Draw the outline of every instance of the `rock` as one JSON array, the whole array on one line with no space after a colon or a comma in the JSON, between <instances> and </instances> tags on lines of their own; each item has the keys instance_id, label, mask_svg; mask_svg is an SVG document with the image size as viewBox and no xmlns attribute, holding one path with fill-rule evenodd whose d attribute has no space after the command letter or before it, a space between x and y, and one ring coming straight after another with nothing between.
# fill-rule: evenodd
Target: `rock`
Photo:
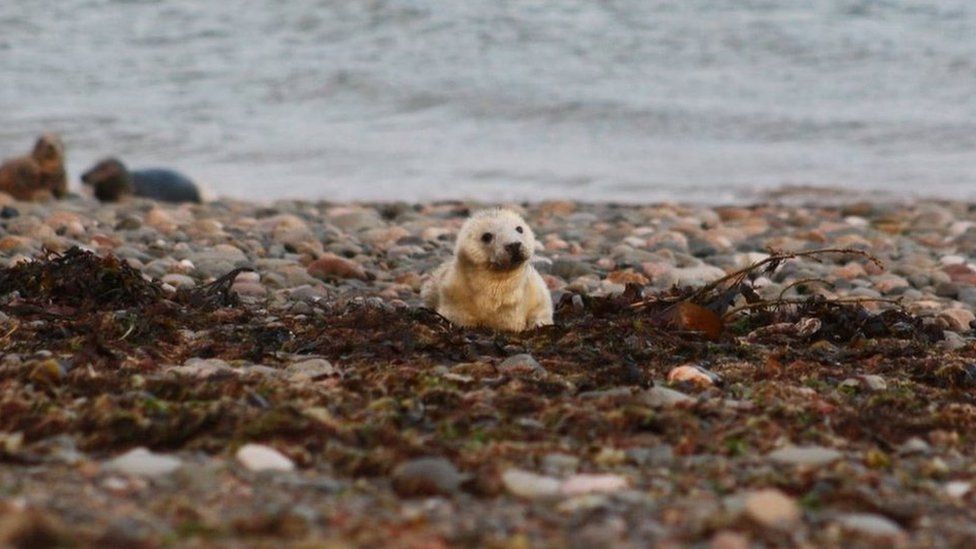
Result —
<instances>
[{"instance_id":1,"label":"rock","mask_svg":"<svg viewBox=\"0 0 976 549\"><path fill-rule=\"evenodd\" d=\"M210 359L190 358L181 366L175 366L168 369L169 372L201 379L225 375L235 375L235 370L225 361L218 359Z\"/></svg>"},{"instance_id":2,"label":"rock","mask_svg":"<svg viewBox=\"0 0 976 549\"><path fill-rule=\"evenodd\" d=\"M566 454L553 453L545 455L542 459L541 466L543 470L548 474L555 475L560 475L575 472L579 466L580 458Z\"/></svg>"},{"instance_id":3,"label":"rock","mask_svg":"<svg viewBox=\"0 0 976 549\"><path fill-rule=\"evenodd\" d=\"M938 342L938 346L943 349L950 351L954 351L962 348L967 345L967 341L960 335L956 332L945 330L943 333L943 340Z\"/></svg>"},{"instance_id":4,"label":"rock","mask_svg":"<svg viewBox=\"0 0 976 549\"><path fill-rule=\"evenodd\" d=\"M707 387L721 383L721 377L714 373L698 365L683 365L675 368L670 371L668 375L668 383L677 383L686 382L691 383L700 387Z\"/></svg>"},{"instance_id":5,"label":"rock","mask_svg":"<svg viewBox=\"0 0 976 549\"><path fill-rule=\"evenodd\" d=\"M177 228L177 224L171 215L165 210L159 207L155 207L145 214L144 221L145 224L165 234L173 232Z\"/></svg>"},{"instance_id":6,"label":"rock","mask_svg":"<svg viewBox=\"0 0 976 549\"><path fill-rule=\"evenodd\" d=\"M925 441L917 437L911 437L901 444L898 449L898 453L902 455L926 455L931 453L931 446Z\"/></svg>"},{"instance_id":7,"label":"rock","mask_svg":"<svg viewBox=\"0 0 976 549\"><path fill-rule=\"evenodd\" d=\"M875 289L883 294L893 294L910 287L910 283L904 278L900 276L892 274L883 274L874 278L874 285Z\"/></svg>"},{"instance_id":8,"label":"rock","mask_svg":"<svg viewBox=\"0 0 976 549\"><path fill-rule=\"evenodd\" d=\"M967 495L972 489L972 484L968 481L957 480L959 481L953 481L947 482L944 486L946 493L951 497L960 499Z\"/></svg>"},{"instance_id":9,"label":"rock","mask_svg":"<svg viewBox=\"0 0 976 549\"><path fill-rule=\"evenodd\" d=\"M750 545L749 538L741 533L729 530L722 530L713 535L709 543L709 549L749 549Z\"/></svg>"},{"instance_id":10,"label":"rock","mask_svg":"<svg viewBox=\"0 0 976 549\"><path fill-rule=\"evenodd\" d=\"M107 470L123 474L135 476L156 477L166 475L175 471L183 465L182 461L176 457L154 453L143 447L138 447L105 463L103 467Z\"/></svg>"},{"instance_id":11,"label":"rock","mask_svg":"<svg viewBox=\"0 0 976 549\"><path fill-rule=\"evenodd\" d=\"M586 263L576 260L568 258L555 258L549 268L549 274L556 276L568 281L583 276L588 275L593 273L593 269Z\"/></svg>"},{"instance_id":12,"label":"rock","mask_svg":"<svg viewBox=\"0 0 976 549\"><path fill-rule=\"evenodd\" d=\"M849 387L857 389L864 389L875 392L878 391L883 391L887 389L887 384L883 377L875 375L862 375L846 379L840 384L840 387Z\"/></svg>"},{"instance_id":13,"label":"rock","mask_svg":"<svg viewBox=\"0 0 976 549\"><path fill-rule=\"evenodd\" d=\"M496 367L500 372L511 375L541 373L547 372L530 354L518 354L507 358Z\"/></svg>"},{"instance_id":14,"label":"rock","mask_svg":"<svg viewBox=\"0 0 976 549\"><path fill-rule=\"evenodd\" d=\"M333 365L326 359L316 358L290 364L285 369L285 374L289 376L293 381L298 381L313 380L322 377L336 375L337 372Z\"/></svg>"},{"instance_id":15,"label":"rock","mask_svg":"<svg viewBox=\"0 0 976 549\"><path fill-rule=\"evenodd\" d=\"M265 445L249 443L241 447L236 454L236 459L249 470L254 471L265 471L269 470L278 471L291 471L295 469L293 461L275 449Z\"/></svg>"},{"instance_id":16,"label":"rock","mask_svg":"<svg viewBox=\"0 0 976 549\"><path fill-rule=\"evenodd\" d=\"M817 467L827 465L842 458L842 454L835 450L829 448L817 446L791 446L778 449L768 454L767 457L773 461L783 464Z\"/></svg>"},{"instance_id":17,"label":"rock","mask_svg":"<svg viewBox=\"0 0 976 549\"><path fill-rule=\"evenodd\" d=\"M878 541L885 540L890 540L903 537L904 533L900 526L889 519L879 515L867 513L850 513L840 516L835 520L844 530L864 536L872 538Z\"/></svg>"},{"instance_id":18,"label":"rock","mask_svg":"<svg viewBox=\"0 0 976 549\"><path fill-rule=\"evenodd\" d=\"M626 489L629 485L627 479L618 475L608 474L581 474L574 475L564 480L560 486L560 491L563 495L572 496L593 493L608 493L617 492Z\"/></svg>"},{"instance_id":19,"label":"rock","mask_svg":"<svg viewBox=\"0 0 976 549\"><path fill-rule=\"evenodd\" d=\"M971 324L976 317L973 312L967 309L959 308L950 308L942 311L937 317L937 321L941 323L946 329L956 332L965 332L971 330Z\"/></svg>"},{"instance_id":20,"label":"rock","mask_svg":"<svg viewBox=\"0 0 976 549\"><path fill-rule=\"evenodd\" d=\"M249 282L236 282L231 286L230 290L240 296L259 298L267 296L267 289L259 283Z\"/></svg>"},{"instance_id":21,"label":"rock","mask_svg":"<svg viewBox=\"0 0 976 549\"><path fill-rule=\"evenodd\" d=\"M637 284L641 286L645 286L650 282L648 278L642 274L635 272L628 268L627 270L613 271L606 277L606 281L615 284L625 285L629 283Z\"/></svg>"},{"instance_id":22,"label":"rock","mask_svg":"<svg viewBox=\"0 0 976 549\"><path fill-rule=\"evenodd\" d=\"M508 469L501 476L502 482L506 489L511 493L516 496L528 499L533 499L553 497L559 495L561 487L560 481L556 478L544 476L518 469Z\"/></svg>"},{"instance_id":23,"label":"rock","mask_svg":"<svg viewBox=\"0 0 976 549\"><path fill-rule=\"evenodd\" d=\"M367 274L359 264L331 253L324 253L321 257L309 264L307 268L307 273L312 276L319 279L326 280L337 278L340 279L351 279L368 280Z\"/></svg>"},{"instance_id":24,"label":"rock","mask_svg":"<svg viewBox=\"0 0 976 549\"><path fill-rule=\"evenodd\" d=\"M456 492L469 476L460 473L454 465L447 459L435 457L426 457L411 460L397 466L393 471L391 476L393 487L399 495L407 497L443 495L449 495Z\"/></svg>"},{"instance_id":25,"label":"rock","mask_svg":"<svg viewBox=\"0 0 976 549\"><path fill-rule=\"evenodd\" d=\"M961 284L970 285L976 285L976 272L966 264L951 264L943 267L942 271L949 276L951 281Z\"/></svg>"},{"instance_id":26,"label":"rock","mask_svg":"<svg viewBox=\"0 0 976 549\"><path fill-rule=\"evenodd\" d=\"M766 528L784 528L796 523L801 517L801 511L795 500L776 489L765 489L746 494L744 498L744 513L753 521Z\"/></svg>"},{"instance_id":27,"label":"rock","mask_svg":"<svg viewBox=\"0 0 976 549\"><path fill-rule=\"evenodd\" d=\"M189 289L196 286L196 281L191 277L181 274L170 273L165 275L161 278L161 282L168 284L176 288L182 288Z\"/></svg>"},{"instance_id":28,"label":"rock","mask_svg":"<svg viewBox=\"0 0 976 549\"><path fill-rule=\"evenodd\" d=\"M673 269L670 274L675 277L674 285L681 287L688 286L702 286L726 275L725 271L717 267L703 264L699 266Z\"/></svg>"},{"instance_id":29,"label":"rock","mask_svg":"<svg viewBox=\"0 0 976 549\"><path fill-rule=\"evenodd\" d=\"M668 408L680 405L688 405L694 403L695 399L685 394L675 390L664 387L659 387L655 386L644 392L640 397L642 402L649 406L659 408Z\"/></svg>"},{"instance_id":30,"label":"rock","mask_svg":"<svg viewBox=\"0 0 976 549\"><path fill-rule=\"evenodd\" d=\"M331 209L326 212L326 216L329 222L341 229L348 232L356 232L367 229L378 227L382 225L382 220L376 211L369 209L364 209L345 207L337 207Z\"/></svg>"}]
</instances>

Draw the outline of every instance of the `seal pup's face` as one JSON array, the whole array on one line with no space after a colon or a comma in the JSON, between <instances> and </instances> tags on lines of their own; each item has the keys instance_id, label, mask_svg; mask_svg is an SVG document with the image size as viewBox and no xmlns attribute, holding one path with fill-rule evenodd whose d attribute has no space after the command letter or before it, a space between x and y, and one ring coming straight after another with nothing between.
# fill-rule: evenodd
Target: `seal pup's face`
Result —
<instances>
[{"instance_id":1,"label":"seal pup's face","mask_svg":"<svg viewBox=\"0 0 976 549\"><path fill-rule=\"evenodd\" d=\"M456 245L456 255L461 262L470 264L498 272L512 271L522 266L534 253L535 237L528 225L518 214L509 210L492 209L477 212L468 219L461 228Z\"/></svg>"},{"instance_id":2,"label":"seal pup's face","mask_svg":"<svg viewBox=\"0 0 976 549\"><path fill-rule=\"evenodd\" d=\"M108 158L101 161L80 176L84 185L93 187L95 196L101 201L116 201L123 195L131 193L131 183L128 171L122 162L114 158Z\"/></svg>"}]
</instances>

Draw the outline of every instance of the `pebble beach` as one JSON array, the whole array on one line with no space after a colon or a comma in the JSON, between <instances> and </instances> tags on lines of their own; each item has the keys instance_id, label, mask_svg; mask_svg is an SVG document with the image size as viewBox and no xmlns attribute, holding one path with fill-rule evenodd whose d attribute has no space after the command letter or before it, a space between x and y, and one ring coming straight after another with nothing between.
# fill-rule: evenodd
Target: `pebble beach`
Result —
<instances>
[{"instance_id":1,"label":"pebble beach","mask_svg":"<svg viewBox=\"0 0 976 549\"><path fill-rule=\"evenodd\" d=\"M880 262L849 254L792 259L749 275L751 286L762 300L819 298L856 305L866 324L897 308L932 338L874 336L866 330L844 341L740 326L726 329L718 341L683 340L665 348L636 321L625 324L618 343L601 348L603 333L568 329L566 322L540 334L500 335L419 319L423 276L450 256L457 231L469 212L491 205L459 202L363 204L287 201L260 204L229 200L174 206L136 199L115 205L77 198L30 204L0 197L0 263L4 272L76 249L116 257L159 291L158 303L224 280L233 302L207 313L207 322L171 316L159 341L120 322L123 306L73 305L70 310L17 306L31 295L6 294L0 312L0 544L259 546L628 546L836 546L840 545L961 546L976 541L973 483L976 479L973 322L976 309L976 206L959 201L854 202L841 206L770 203L716 207L657 204L644 206L563 202L506 205L524 214L540 241L535 262L555 300L599 317L589 303L615 298L636 284L649 296L676 287L699 287L778 252L826 248L862 250ZM70 318L83 312L106 323L81 328ZM626 365L631 376L606 373L615 364Z\"/></svg>"}]
</instances>

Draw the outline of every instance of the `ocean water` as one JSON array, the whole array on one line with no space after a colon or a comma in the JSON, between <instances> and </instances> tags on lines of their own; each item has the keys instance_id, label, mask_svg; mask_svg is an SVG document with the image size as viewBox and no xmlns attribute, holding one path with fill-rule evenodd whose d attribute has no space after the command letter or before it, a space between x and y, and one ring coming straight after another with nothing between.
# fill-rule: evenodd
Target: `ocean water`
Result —
<instances>
[{"instance_id":1,"label":"ocean water","mask_svg":"<svg viewBox=\"0 0 976 549\"><path fill-rule=\"evenodd\" d=\"M249 199L411 200L470 198L495 201L558 198L644 202L663 200L718 202L748 199L758 190L788 185L828 186L865 193L976 198L976 3L971 0L349 0L292 1L5 0L0 3L0 156L25 152L40 131L61 131L68 147L70 173L75 177L99 157L115 153L133 167L170 166L201 180L216 194Z\"/></svg>"}]
</instances>

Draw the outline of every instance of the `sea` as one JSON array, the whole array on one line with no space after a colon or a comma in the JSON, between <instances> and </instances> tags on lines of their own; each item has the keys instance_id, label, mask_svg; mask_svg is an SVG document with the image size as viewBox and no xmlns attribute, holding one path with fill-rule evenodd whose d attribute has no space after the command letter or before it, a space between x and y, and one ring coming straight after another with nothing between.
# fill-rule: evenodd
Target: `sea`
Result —
<instances>
[{"instance_id":1,"label":"sea","mask_svg":"<svg viewBox=\"0 0 976 549\"><path fill-rule=\"evenodd\" d=\"M189 174L216 195L249 200L301 199L340 201L470 199L484 201L576 200L635 203L666 201L705 203L742 202L783 186L876 196L976 199L976 0L128 0L0 0L0 157L26 153L40 132L59 132L65 140L73 187L80 191L79 174L103 156L118 156L131 167L171 167Z\"/></svg>"}]
</instances>

